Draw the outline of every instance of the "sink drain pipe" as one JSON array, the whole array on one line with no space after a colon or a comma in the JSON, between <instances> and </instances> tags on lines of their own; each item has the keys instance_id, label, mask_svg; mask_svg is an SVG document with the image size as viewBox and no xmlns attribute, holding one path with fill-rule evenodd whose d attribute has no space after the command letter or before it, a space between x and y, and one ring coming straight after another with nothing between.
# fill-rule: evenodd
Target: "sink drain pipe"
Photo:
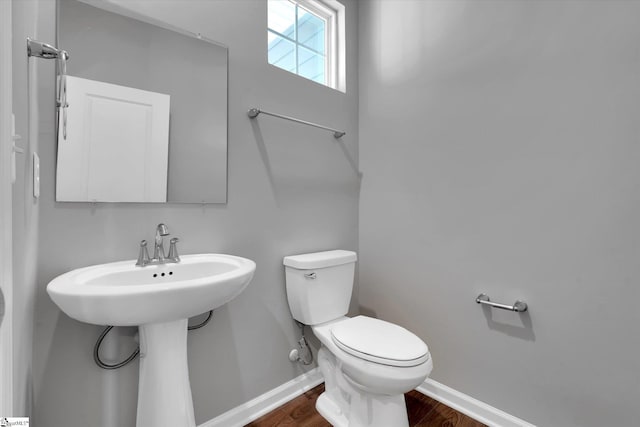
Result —
<instances>
[{"instance_id":1,"label":"sink drain pipe","mask_svg":"<svg viewBox=\"0 0 640 427\"><path fill-rule=\"evenodd\" d=\"M105 363L101 360L99 352L103 341L107 335L115 326L107 326L100 335L94 347L93 357L96 364L101 368L107 370L112 370L120 368L126 365L135 359L139 355L140 351L139 345L136 349L130 356L120 363L110 364ZM203 327L209 323L213 314L213 310L210 310L206 319L202 322L196 325L188 326L188 331L198 329Z\"/></svg>"}]
</instances>

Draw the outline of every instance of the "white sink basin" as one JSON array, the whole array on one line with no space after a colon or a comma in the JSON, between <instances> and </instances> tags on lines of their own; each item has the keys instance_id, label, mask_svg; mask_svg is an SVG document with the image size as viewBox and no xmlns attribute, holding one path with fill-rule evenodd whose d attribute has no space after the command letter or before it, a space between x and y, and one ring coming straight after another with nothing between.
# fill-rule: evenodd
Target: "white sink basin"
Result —
<instances>
[{"instance_id":1,"label":"white sink basin","mask_svg":"<svg viewBox=\"0 0 640 427\"><path fill-rule=\"evenodd\" d=\"M182 255L180 263L174 263L136 267L134 260L104 264L77 269L56 277L46 288L52 300L69 316L80 321L100 325L133 326L188 318L216 308L232 300L247 286L253 275L256 265L249 259L223 254Z\"/></svg>"},{"instance_id":2,"label":"white sink basin","mask_svg":"<svg viewBox=\"0 0 640 427\"><path fill-rule=\"evenodd\" d=\"M125 326L139 326L140 338L140 363L137 417L136 427L157 427L165 424L174 427L196 427L188 372L187 343L188 318L216 308L230 301L244 289L252 278L256 267L254 261L236 256L217 254L182 255L181 262L137 267L134 260L104 264L74 270L56 278L48 284L47 291L54 302L69 316L80 321L102 325Z\"/></svg>"}]
</instances>

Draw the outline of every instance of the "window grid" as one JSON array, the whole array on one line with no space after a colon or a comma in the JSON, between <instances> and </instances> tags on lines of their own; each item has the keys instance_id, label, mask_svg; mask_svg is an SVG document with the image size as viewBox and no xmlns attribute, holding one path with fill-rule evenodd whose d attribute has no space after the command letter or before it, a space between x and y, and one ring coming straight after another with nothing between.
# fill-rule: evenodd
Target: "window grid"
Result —
<instances>
[{"instance_id":1,"label":"window grid","mask_svg":"<svg viewBox=\"0 0 640 427\"><path fill-rule=\"evenodd\" d=\"M324 62L323 72L311 77L302 76L314 81L324 73L324 78L320 83L331 86L333 78L331 72L330 49L332 48L330 39L331 35L331 28L329 19L322 14L302 6L297 2L293 0L294 8L293 38L273 29L268 26L268 32L276 36L293 44L294 48L294 70L287 70L301 76L300 67L313 58L311 57L301 64L299 63L300 53L300 46L305 49L321 57ZM307 13L322 20L324 27L324 52L305 45L299 40L299 11L301 8ZM271 63L277 66L278 62L288 54L285 52L282 57L278 58Z\"/></svg>"}]
</instances>

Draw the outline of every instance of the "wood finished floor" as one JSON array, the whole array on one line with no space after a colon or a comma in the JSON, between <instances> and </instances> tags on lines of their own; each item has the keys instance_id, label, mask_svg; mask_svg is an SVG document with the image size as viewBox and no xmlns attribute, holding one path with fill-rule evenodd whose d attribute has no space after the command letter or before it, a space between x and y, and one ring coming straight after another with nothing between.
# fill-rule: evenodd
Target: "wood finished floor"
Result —
<instances>
[{"instance_id":1,"label":"wood finished floor","mask_svg":"<svg viewBox=\"0 0 640 427\"><path fill-rule=\"evenodd\" d=\"M332 427L316 410L315 405L316 399L324 390L324 384L320 385L247 425L244 427L277 427L281 426L312 427ZM454 427L486 427L485 425L438 402L416 391L411 391L405 394L410 427L435 427L439 426Z\"/></svg>"}]
</instances>

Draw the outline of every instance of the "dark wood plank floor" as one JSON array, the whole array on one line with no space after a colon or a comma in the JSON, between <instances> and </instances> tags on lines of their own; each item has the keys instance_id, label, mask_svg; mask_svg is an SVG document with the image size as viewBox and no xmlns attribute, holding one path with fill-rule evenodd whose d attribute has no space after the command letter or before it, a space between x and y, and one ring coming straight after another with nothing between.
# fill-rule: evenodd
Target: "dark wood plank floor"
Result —
<instances>
[{"instance_id":1,"label":"dark wood plank floor","mask_svg":"<svg viewBox=\"0 0 640 427\"><path fill-rule=\"evenodd\" d=\"M324 383L307 392L244 427L276 427L285 426L308 427L331 427L329 423L316 411L315 406L316 399L324 390ZM411 391L405 395L410 427L486 427L485 425L438 402L416 391Z\"/></svg>"}]
</instances>

